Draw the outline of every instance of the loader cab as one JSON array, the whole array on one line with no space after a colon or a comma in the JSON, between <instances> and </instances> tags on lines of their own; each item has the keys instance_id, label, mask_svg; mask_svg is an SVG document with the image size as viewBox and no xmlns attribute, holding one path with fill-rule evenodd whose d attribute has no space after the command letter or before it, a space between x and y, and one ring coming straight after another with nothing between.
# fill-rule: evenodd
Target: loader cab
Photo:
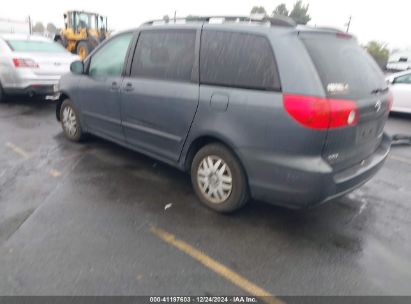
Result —
<instances>
[{"instance_id":1,"label":"loader cab","mask_svg":"<svg viewBox=\"0 0 411 304\"><path fill-rule=\"evenodd\" d=\"M107 18L98 14L81 11L68 11L64 16L66 29L71 28L77 33L84 29L89 30L93 30L97 32L102 31L107 32Z\"/></svg>"}]
</instances>

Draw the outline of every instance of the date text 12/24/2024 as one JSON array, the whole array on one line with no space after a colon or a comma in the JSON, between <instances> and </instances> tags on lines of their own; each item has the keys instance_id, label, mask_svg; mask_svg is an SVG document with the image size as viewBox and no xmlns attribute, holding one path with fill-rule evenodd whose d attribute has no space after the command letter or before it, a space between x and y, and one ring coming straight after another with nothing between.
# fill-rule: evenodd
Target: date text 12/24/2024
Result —
<instances>
[{"instance_id":1,"label":"date text 12/24/2024","mask_svg":"<svg viewBox=\"0 0 411 304\"><path fill-rule=\"evenodd\" d=\"M157 296L149 298L149 303L260 303L256 297L242 296L229 296L231 297L225 296L180 296L182 297L174 296Z\"/></svg>"}]
</instances>

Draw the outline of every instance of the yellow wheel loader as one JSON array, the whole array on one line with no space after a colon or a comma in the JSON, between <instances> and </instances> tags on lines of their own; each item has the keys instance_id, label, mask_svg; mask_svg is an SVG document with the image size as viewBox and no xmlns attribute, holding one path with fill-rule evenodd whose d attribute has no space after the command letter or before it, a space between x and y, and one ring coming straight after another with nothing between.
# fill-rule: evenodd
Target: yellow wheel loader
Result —
<instances>
[{"instance_id":1,"label":"yellow wheel loader","mask_svg":"<svg viewBox=\"0 0 411 304\"><path fill-rule=\"evenodd\" d=\"M58 34L54 38L55 41L60 43L69 51L79 55L82 60L86 58L91 51L101 42L108 37L107 22L107 18L95 13L80 11L69 11L64 14L65 24L65 28Z\"/></svg>"}]
</instances>

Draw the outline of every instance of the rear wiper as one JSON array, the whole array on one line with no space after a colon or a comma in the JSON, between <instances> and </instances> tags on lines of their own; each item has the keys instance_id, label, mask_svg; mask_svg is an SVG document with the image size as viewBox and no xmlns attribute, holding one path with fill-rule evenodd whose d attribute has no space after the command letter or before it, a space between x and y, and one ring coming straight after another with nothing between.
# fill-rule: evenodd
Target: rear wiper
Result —
<instances>
[{"instance_id":1,"label":"rear wiper","mask_svg":"<svg viewBox=\"0 0 411 304\"><path fill-rule=\"evenodd\" d=\"M372 95L376 94L383 93L389 90L389 88L387 87L385 88L378 88L371 91L371 94L374 94Z\"/></svg>"}]
</instances>

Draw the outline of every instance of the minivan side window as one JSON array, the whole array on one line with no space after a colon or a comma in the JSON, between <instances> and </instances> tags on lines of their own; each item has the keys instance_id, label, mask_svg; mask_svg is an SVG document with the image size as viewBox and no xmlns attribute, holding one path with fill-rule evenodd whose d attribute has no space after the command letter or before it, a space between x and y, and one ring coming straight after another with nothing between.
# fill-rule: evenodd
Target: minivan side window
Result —
<instances>
[{"instance_id":1,"label":"minivan side window","mask_svg":"<svg viewBox=\"0 0 411 304\"><path fill-rule=\"evenodd\" d=\"M200 82L203 84L234 87L253 89L270 90L281 90L277 67L272 49L267 38L261 35L211 30L204 30L201 39L200 64Z\"/></svg>"},{"instance_id":2,"label":"minivan side window","mask_svg":"<svg viewBox=\"0 0 411 304\"><path fill-rule=\"evenodd\" d=\"M110 41L94 54L91 60L89 71L89 76L121 76L123 68L126 54L133 35L133 33L127 33L113 38Z\"/></svg>"},{"instance_id":3,"label":"minivan side window","mask_svg":"<svg viewBox=\"0 0 411 304\"><path fill-rule=\"evenodd\" d=\"M137 44L131 70L131 77L140 78L181 81L190 81L194 64L196 32L195 30L151 30L141 32Z\"/></svg>"}]
</instances>

